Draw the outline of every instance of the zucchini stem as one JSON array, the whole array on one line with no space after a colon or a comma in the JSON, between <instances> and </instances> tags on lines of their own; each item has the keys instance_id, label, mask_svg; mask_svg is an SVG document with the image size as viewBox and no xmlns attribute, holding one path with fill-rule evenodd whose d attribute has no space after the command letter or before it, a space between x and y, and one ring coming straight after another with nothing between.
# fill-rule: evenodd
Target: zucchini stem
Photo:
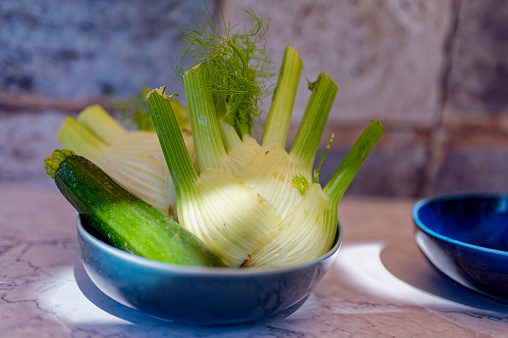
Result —
<instances>
[{"instance_id":1,"label":"zucchini stem","mask_svg":"<svg viewBox=\"0 0 508 338\"><path fill-rule=\"evenodd\" d=\"M68 158L77 155L73 151L66 149L62 149L60 150L54 150L50 156L45 158L44 167L46 172L51 178L55 179L57 171L59 170L61 164Z\"/></svg>"},{"instance_id":2,"label":"zucchini stem","mask_svg":"<svg viewBox=\"0 0 508 338\"><path fill-rule=\"evenodd\" d=\"M261 146L268 146L274 144L281 144L285 149L293 109L300 76L303 65L298 53L294 48L288 46L285 51L283 61L279 75L278 82L273 97L261 142Z\"/></svg>"}]
</instances>

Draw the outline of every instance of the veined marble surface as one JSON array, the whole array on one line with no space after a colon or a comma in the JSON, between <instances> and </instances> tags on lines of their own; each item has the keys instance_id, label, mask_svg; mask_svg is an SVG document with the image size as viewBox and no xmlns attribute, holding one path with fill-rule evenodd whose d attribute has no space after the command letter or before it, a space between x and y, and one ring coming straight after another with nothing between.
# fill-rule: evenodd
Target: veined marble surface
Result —
<instances>
[{"instance_id":1,"label":"veined marble surface","mask_svg":"<svg viewBox=\"0 0 508 338\"><path fill-rule=\"evenodd\" d=\"M506 337L508 333L508 305L496 302L458 285L432 268L414 244L411 211L414 201L373 198L345 197L339 208L339 215L344 231L344 241L335 264L308 300L297 312L286 318L274 318L248 324L213 327L197 327L180 325L155 319L120 305L101 293L88 278L79 259L75 222L77 214L56 189L31 188L2 185L0 189L0 336L5 337L204 337L212 336L229 337L357 337Z\"/></svg>"}]
</instances>

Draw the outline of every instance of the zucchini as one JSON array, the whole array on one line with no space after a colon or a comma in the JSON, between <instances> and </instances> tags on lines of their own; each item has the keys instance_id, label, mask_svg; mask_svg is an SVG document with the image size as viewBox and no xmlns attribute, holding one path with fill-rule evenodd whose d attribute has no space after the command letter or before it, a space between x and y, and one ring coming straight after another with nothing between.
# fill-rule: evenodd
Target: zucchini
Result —
<instances>
[{"instance_id":1,"label":"zucchini","mask_svg":"<svg viewBox=\"0 0 508 338\"><path fill-rule=\"evenodd\" d=\"M128 252L151 259L175 264L199 266L224 266L220 258L199 239L174 221L147 203L130 193L116 182L95 164L69 150L55 150L45 161L46 172L53 178L59 190L70 203L111 245Z\"/></svg>"}]
</instances>

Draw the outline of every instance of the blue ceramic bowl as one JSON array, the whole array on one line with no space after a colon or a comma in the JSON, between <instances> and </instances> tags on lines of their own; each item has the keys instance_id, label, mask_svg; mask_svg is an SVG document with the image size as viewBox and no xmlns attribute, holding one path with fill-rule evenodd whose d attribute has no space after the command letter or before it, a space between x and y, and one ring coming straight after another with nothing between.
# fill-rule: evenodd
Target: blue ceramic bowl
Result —
<instances>
[{"instance_id":1,"label":"blue ceramic bowl","mask_svg":"<svg viewBox=\"0 0 508 338\"><path fill-rule=\"evenodd\" d=\"M317 284L330 268L336 256L341 243L342 233L339 225L333 248L325 255L314 261L288 268L273 270L236 269L195 267L174 265L148 259L119 250L104 242L84 220L78 217L77 223L79 243L84 267L94 284L105 294L114 300L126 306L156 317L185 324L204 325L229 324L253 321L275 315L285 316L290 314L300 307Z\"/></svg>"},{"instance_id":2,"label":"blue ceramic bowl","mask_svg":"<svg viewBox=\"0 0 508 338\"><path fill-rule=\"evenodd\" d=\"M508 300L508 195L498 194L462 194L424 199L415 204L413 210L413 218L417 228L415 236L416 242L423 252L437 268L452 279L469 288L504 301Z\"/></svg>"}]
</instances>

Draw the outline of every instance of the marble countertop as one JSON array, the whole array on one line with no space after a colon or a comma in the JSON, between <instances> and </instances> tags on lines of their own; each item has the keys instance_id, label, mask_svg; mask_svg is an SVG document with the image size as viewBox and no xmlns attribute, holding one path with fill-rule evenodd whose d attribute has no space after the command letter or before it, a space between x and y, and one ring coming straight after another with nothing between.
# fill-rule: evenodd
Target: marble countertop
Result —
<instances>
[{"instance_id":1,"label":"marble countertop","mask_svg":"<svg viewBox=\"0 0 508 338\"><path fill-rule=\"evenodd\" d=\"M213 327L198 327L179 325L152 318L120 305L100 292L88 278L79 259L75 222L77 214L55 188L34 188L0 185L0 331L4 337L204 337L212 336L229 337L337 337L345 336L396 337L418 336L441 337L499 337L508 335L508 306L489 299L460 286L435 270L421 253L414 242L411 215L413 200L383 198L345 197L339 207L339 215L344 231L344 241L334 265L303 306L286 319L270 319L248 324Z\"/></svg>"}]
</instances>

